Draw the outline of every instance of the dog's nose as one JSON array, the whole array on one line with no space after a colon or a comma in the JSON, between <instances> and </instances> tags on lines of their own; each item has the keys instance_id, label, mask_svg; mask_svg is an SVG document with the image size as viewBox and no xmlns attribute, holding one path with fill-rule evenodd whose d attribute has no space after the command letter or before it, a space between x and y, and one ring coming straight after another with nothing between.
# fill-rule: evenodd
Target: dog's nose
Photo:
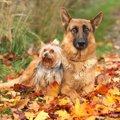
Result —
<instances>
[{"instance_id":1,"label":"dog's nose","mask_svg":"<svg viewBox=\"0 0 120 120\"><path fill-rule=\"evenodd\" d=\"M48 53L46 53L45 52L44 57L48 57Z\"/></svg>"},{"instance_id":2,"label":"dog's nose","mask_svg":"<svg viewBox=\"0 0 120 120\"><path fill-rule=\"evenodd\" d=\"M74 40L73 44L75 48L80 49L80 50L86 48L87 46L87 40L81 39L77 40Z\"/></svg>"},{"instance_id":3,"label":"dog's nose","mask_svg":"<svg viewBox=\"0 0 120 120\"><path fill-rule=\"evenodd\" d=\"M86 42L82 40L81 42L80 39L77 43L79 47L84 46Z\"/></svg>"}]
</instances>

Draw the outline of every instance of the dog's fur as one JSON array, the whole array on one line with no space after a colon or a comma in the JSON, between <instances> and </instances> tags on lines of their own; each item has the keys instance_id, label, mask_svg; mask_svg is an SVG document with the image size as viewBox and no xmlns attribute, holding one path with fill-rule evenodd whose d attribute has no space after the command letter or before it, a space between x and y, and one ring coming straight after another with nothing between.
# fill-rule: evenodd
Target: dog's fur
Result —
<instances>
[{"instance_id":1,"label":"dog's fur","mask_svg":"<svg viewBox=\"0 0 120 120\"><path fill-rule=\"evenodd\" d=\"M65 29L65 31L64 38L63 38L61 46L66 57L68 61L68 63L66 64L64 64L64 76L61 88L61 93L70 97L73 101L78 97L85 95L94 90L95 72L95 66L97 62L96 55L96 44L95 39L93 34L95 30L100 23L102 19L103 15L102 13L99 13L95 18L91 20L81 19L75 19L70 16L66 10L67 9L62 8L61 11L61 17L63 25Z\"/></svg>"},{"instance_id":2,"label":"dog's fur","mask_svg":"<svg viewBox=\"0 0 120 120\"><path fill-rule=\"evenodd\" d=\"M39 55L40 62L39 63L35 69L33 80L34 86L35 84L36 91L40 90L40 89L44 92L42 93L46 93L46 90L47 86L55 81L60 85L63 77L63 73L62 58L62 49L58 46L52 43L50 44L51 43L44 45L42 45Z\"/></svg>"}]
</instances>

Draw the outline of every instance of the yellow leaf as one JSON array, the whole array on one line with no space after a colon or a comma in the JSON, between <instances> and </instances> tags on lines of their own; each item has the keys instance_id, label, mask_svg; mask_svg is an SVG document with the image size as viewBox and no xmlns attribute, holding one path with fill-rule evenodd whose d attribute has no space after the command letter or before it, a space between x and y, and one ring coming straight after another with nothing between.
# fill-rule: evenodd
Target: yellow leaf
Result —
<instances>
[{"instance_id":1,"label":"yellow leaf","mask_svg":"<svg viewBox=\"0 0 120 120\"><path fill-rule=\"evenodd\" d=\"M101 111L101 113L104 113L102 114L107 113L110 111L114 111L114 109L112 107L106 106L102 104L97 104L94 109L94 111L98 112Z\"/></svg>"},{"instance_id":2,"label":"yellow leaf","mask_svg":"<svg viewBox=\"0 0 120 120\"><path fill-rule=\"evenodd\" d=\"M94 103L98 103L100 101L99 98L99 97L94 96L93 99Z\"/></svg>"},{"instance_id":3,"label":"yellow leaf","mask_svg":"<svg viewBox=\"0 0 120 120\"><path fill-rule=\"evenodd\" d=\"M17 102L18 102L22 99L18 96L14 99L2 98L0 99L3 101L12 102L10 103Z\"/></svg>"},{"instance_id":4,"label":"yellow leaf","mask_svg":"<svg viewBox=\"0 0 120 120\"><path fill-rule=\"evenodd\" d=\"M106 98L104 98L103 103L104 104L110 106L115 104L115 102L113 98L111 97L113 96L106 96Z\"/></svg>"},{"instance_id":5,"label":"yellow leaf","mask_svg":"<svg viewBox=\"0 0 120 120\"><path fill-rule=\"evenodd\" d=\"M48 117L49 119L49 117L48 113L44 112L45 111L40 111L36 118L33 120L46 120Z\"/></svg>"},{"instance_id":6,"label":"yellow leaf","mask_svg":"<svg viewBox=\"0 0 120 120\"><path fill-rule=\"evenodd\" d=\"M96 118L96 116L92 116L90 117L89 117L85 120L95 120Z\"/></svg>"},{"instance_id":7,"label":"yellow leaf","mask_svg":"<svg viewBox=\"0 0 120 120\"><path fill-rule=\"evenodd\" d=\"M120 92L118 88L117 87L113 87L115 88L109 90L109 93L115 95L120 95Z\"/></svg>"},{"instance_id":8,"label":"yellow leaf","mask_svg":"<svg viewBox=\"0 0 120 120\"><path fill-rule=\"evenodd\" d=\"M33 120L35 116L36 115L32 112L24 112L27 119L29 120Z\"/></svg>"},{"instance_id":9,"label":"yellow leaf","mask_svg":"<svg viewBox=\"0 0 120 120\"><path fill-rule=\"evenodd\" d=\"M80 103L79 99L76 99L76 102L73 110L73 114L78 117L85 116L89 115L88 114L86 110L87 103L80 104Z\"/></svg>"},{"instance_id":10,"label":"yellow leaf","mask_svg":"<svg viewBox=\"0 0 120 120\"><path fill-rule=\"evenodd\" d=\"M66 110L59 110L54 113L57 114L61 119L59 120L66 120L64 119L70 120L70 116L69 113L68 114Z\"/></svg>"},{"instance_id":11,"label":"yellow leaf","mask_svg":"<svg viewBox=\"0 0 120 120\"><path fill-rule=\"evenodd\" d=\"M105 117L93 116L89 116L91 117L86 118L86 120L94 120L98 119L99 120L100 119L101 120Z\"/></svg>"},{"instance_id":12,"label":"yellow leaf","mask_svg":"<svg viewBox=\"0 0 120 120\"><path fill-rule=\"evenodd\" d=\"M65 97L59 100L59 105L66 105L66 104L71 102L69 98L67 97Z\"/></svg>"}]
</instances>

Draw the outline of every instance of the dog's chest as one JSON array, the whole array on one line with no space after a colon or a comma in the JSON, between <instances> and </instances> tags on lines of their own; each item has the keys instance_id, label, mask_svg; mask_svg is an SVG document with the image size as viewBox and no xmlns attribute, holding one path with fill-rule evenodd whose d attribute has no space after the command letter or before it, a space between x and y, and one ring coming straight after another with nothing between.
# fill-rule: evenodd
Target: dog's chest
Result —
<instances>
[{"instance_id":1,"label":"dog's chest","mask_svg":"<svg viewBox=\"0 0 120 120\"><path fill-rule=\"evenodd\" d=\"M47 84L50 84L54 82L55 81L57 81L60 85L63 75L63 69L62 68L48 69L44 69L44 67L38 66L37 70L36 70L34 79L34 83L38 83L42 81L43 81Z\"/></svg>"},{"instance_id":2,"label":"dog's chest","mask_svg":"<svg viewBox=\"0 0 120 120\"><path fill-rule=\"evenodd\" d=\"M75 80L79 80L83 79L89 74L91 73L89 73L92 68L96 65L97 61L94 57L93 59L90 59L84 62L79 62L74 64L74 68L75 66L74 70L73 79Z\"/></svg>"},{"instance_id":3,"label":"dog's chest","mask_svg":"<svg viewBox=\"0 0 120 120\"><path fill-rule=\"evenodd\" d=\"M55 76L55 71L51 70L47 70L43 69L44 70L38 69L36 73L37 78L38 80L42 80L46 82L46 84L49 84L55 81L56 77Z\"/></svg>"},{"instance_id":4,"label":"dog's chest","mask_svg":"<svg viewBox=\"0 0 120 120\"><path fill-rule=\"evenodd\" d=\"M53 83L55 80L56 82L55 71L49 71L51 70L47 71L46 71L43 76L44 79L47 84Z\"/></svg>"}]
</instances>

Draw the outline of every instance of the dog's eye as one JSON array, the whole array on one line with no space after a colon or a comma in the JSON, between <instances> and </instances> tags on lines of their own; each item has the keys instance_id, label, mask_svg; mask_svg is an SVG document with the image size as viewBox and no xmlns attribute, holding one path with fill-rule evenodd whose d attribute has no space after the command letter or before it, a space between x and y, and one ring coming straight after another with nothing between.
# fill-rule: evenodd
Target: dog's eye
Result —
<instances>
[{"instance_id":1,"label":"dog's eye","mask_svg":"<svg viewBox=\"0 0 120 120\"><path fill-rule=\"evenodd\" d=\"M44 49L44 53L45 52L48 50Z\"/></svg>"},{"instance_id":2,"label":"dog's eye","mask_svg":"<svg viewBox=\"0 0 120 120\"><path fill-rule=\"evenodd\" d=\"M87 33L88 32L91 30L85 25L83 25L83 32Z\"/></svg>"},{"instance_id":3,"label":"dog's eye","mask_svg":"<svg viewBox=\"0 0 120 120\"><path fill-rule=\"evenodd\" d=\"M54 53L54 50L52 49L51 48L50 53Z\"/></svg>"},{"instance_id":4,"label":"dog's eye","mask_svg":"<svg viewBox=\"0 0 120 120\"><path fill-rule=\"evenodd\" d=\"M72 28L71 32L73 33L77 33L78 32L78 28L77 27L73 27L75 28Z\"/></svg>"}]
</instances>

